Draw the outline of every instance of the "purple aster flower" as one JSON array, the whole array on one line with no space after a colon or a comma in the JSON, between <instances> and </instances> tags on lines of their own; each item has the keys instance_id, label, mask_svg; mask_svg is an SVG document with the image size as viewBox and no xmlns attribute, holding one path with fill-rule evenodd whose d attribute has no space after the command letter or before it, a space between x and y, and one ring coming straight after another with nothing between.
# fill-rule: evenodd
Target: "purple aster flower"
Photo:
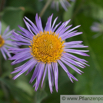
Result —
<instances>
[{"instance_id":1,"label":"purple aster flower","mask_svg":"<svg viewBox=\"0 0 103 103\"><path fill-rule=\"evenodd\" d=\"M69 1L74 1L76 0L52 0L51 6L54 10L56 7L57 12L59 9L59 2L61 4L63 8L67 11L67 7L71 5L70 4ZM39 0L41 1L43 0Z\"/></svg>"},{"instance_id":2,"label":"purple aster flower","mask_svg":"<svg viewBox=\"0 0 103 103\"><path fill-rule=\"evenodd\" d=\"M71 5L70 4L69 1L74 1L76 0L71 0L67 1L69 0L53 0L51 6L52 8L56 8L58 12L59 8L59 2L61 4L63 8L67 11L67 7Z\"/></svg>"},{"instance_id":3,"label":"purple aster flower","mask_svg":"<svg viewBox=\"0 0 103 103\"><path fill-rule=\"evenodd\" d=\"M0 21L0 50L5 60L7 59L7 56L9 57L11 57L10 52L8 51L8 48L10 48L10 47L14 47L14 44L12 44L12 41L10 40L10 34L15 31L14 30L11 31L9 31L9 26L7 27L3 34L2 34L1 30L2 31L2 26ZM8 55L6 56L6 55Z\"/></svg>"},{"instance_id":4,"label":"purple aster flower","mask_svg":"<svg viewBox=\"0 0 103 103\"><path fill-rule=\"evenodd\" d=\"M58 91L58 65L60 65L66 73L71 81L72 82L74 81L71 79L78 81L69 71L65 65L66 64L67 65L75 71L80 74L83 73L78 67L83 68L87 65L86 63L87 61L83 59L79 58L72 54L76 54L84 56L89 56L85 53L89 51L87 50L82 50L72 49L75 48L84 48L88 47L81 44L83 42L81 41L76 41L66 42L65 40L71 37L82 34L82 32L78 32L75 29L79 27L80 25L75 27L71 29L70 28L72 25L67 26L70 21L71 20L66 21L61 24L61 22L57 24L56 23L58 17L53 21L53 25L52 23L52 19L53 15L50 16L47 21L45 28L43 30L41 18L36 14L36 19L35 17L36 25L30 20L26 17L25 17L24 21L27 27L27 29L24 28L19 26L19 28L22 30L17 32L19 33L14 32L12 38L17 45L25 45L29 47L25 48L11 48L10 51L15 54L14 56L10 58L10 60L14 60L12 63L12 65L19 63L23 61L28 60L22 65L16 68L15 69L11 74L19 72L13 79L15 79L17 78L25 72L27 71L26 75L32 71L35 66L35 68L33 74L30 80L30 83L32 83L35 79L36 81L33 87L35 86L35 88L36 92L38 88L40 83L42 88L43 84L46 74L48 74L48 80L51 93L52 93L53 89L52 88L54 85L55 84L56 91Z\"/></svg>"},{"instance_id":5,"label":"purple aster flower","mask_svg":"<svg viewBox=\"0 0 103 103\"><path fill-rule=\"evenodd\" d=\"M95 32L96 32L98 33L93 36L95 38L99 36L103 33L103 20L100 20L100 24L99 22L94 22L91 27L91 30Z\"/></svg>"}]
</instances>

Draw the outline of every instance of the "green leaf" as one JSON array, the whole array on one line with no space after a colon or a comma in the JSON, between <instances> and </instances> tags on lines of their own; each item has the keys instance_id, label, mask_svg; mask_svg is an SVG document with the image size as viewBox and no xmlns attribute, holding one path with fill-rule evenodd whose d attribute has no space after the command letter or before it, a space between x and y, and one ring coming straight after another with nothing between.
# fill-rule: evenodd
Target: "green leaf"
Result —
<instances>
[{"instance_id":1,"label":"green leaf","mask_svg":"<svg viewBox=\"0 0 103 103\"><path fill-rule=\"evenodd\" d=\"M12 94L16 100L20 102L21 103L31 103L32 98L31 97L31 96L21 89L17 87L11 82L8 80L1 78L0 77L0 81L10 90L10 94L11 92Z\"/></svg>"},{"instance_id":2,"label":"green leaf","mask_svg":"<svg viewBox=\"0 0 103 103\"><path fill-rule=\"evenodd\" d=\"M2 17L4 22L9 25L10 25L11 30L12 29L14 29L18 30L18 28L19 30L18 25L23 26L23 17L24 11L19 8L17 9L9 9L5 10L3 17Z\"/></svg>"},{"instance_id":3,"label":"green leaf","mask_svg":"<svg viewBox=\"0 0 103 103\"><path fill-rule=\"evenodd\" d=\"M16 82L16 86L20 88L26 92L30 95L32 96L34 91L30 85L31 84L26 83L28 82L26 81L27 82L19 80Z\"/></svg>"}]
</instances>

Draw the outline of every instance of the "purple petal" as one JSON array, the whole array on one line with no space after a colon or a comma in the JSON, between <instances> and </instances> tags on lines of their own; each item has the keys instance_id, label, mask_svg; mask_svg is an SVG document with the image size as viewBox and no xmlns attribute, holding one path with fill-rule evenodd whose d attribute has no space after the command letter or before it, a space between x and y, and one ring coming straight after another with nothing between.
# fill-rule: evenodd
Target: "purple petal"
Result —
<instances>
[{"instance_id":1,"label":"purple petal","mask_svg":"<svg viewBox=\"0 0 103 103\"><path fill-rule=\"evenodd\" d=\"M8 57L12 57L11 56L8 50L4 47L2 48L5 53L6 53Z\"/></svg>"},{"instance_id":2,"label":"purple petal","mask_svg":"<svg viewBox=\"0 0 103 103\"><path fill-rule=\"evenodd\" d=\"M83 73L83 72L68 62L62 58L61 57L61 61L62 61L67 65L77 72L78 73L80 74Z\"/></svg>"},{"instance_id":3,"label":"purple petal","mask_svg":"<svg viewBox=\"0 0 103 103\"><path fill-rule=\"evenodd\" d=\"M50 70L51 72L51 64L47 64L48 66L48 78L50 91L52 94L53 91L52 86L51 75Z\"/></svg>"},{"instance_id":4,"label":"purple petal","mask_svg":"<svg viewBox=\"0 0 103 103\"><path fill-rule=\"evenodd\" d=\"M33 36L27 35L31 33L29 31L25 31L29 33L27 34L21 31L17 31L17 33L19 33L23 35L25 37L31 40L32 40Z\"/></svg>"},{"instance_id":5,"label":"purple petal","mask_svg":"<svg viewBox=\"0 0 103 103\"><path fill-rule=\"evenodd\" d=\"M52 86L54 86L54 75L53 68L51 68L51 76Z\"/></svg>"},{"instance_id":6,"label":"purple petal","mask_svg":"<svg viewBox=\"0 0 103 103\"><path fill-rule=\"evenodd\" d=\"M48 19L46 24L45 31L51 31L51 24L53 15L51 15Z\"/></svg>"},{"instance_id":7,"label":"purple petal","mask_svg":"<svg viewBox=\"0 0 103 103\"><path fill-rule=\"evenodd\" d=\"M71 21L69 20L67 21L62 23L62 25L56 30L56 34L60 33L65 27L66 25L67 27L67 24Z\"/></svg>"},{"instance_id":8,"label":"purple petal","mask_svg":"<svg viewBox=\"0 0 103 103\"><path fill-rule=\"evenodd\" d=\"M27 27L30 32L30 33L33 37L34 35L31 29L31 25L27 22L25 21L27 20L23 19Z\"/></svg>"},{"instance_id":9,"label":"purple petal","mask_svg":"<svg viewBox=\"0 0 103 103\"><path fill-rule=\"evenodd\" d=\"M20 35L15 32L13 32L13 36L15 37L14 40L24 42L30 43L30 39L24 37ZM13 39L12 36L11 38Z\"/></svg>"},{"instance_id":10,"label":"purple petal","mask_svg":"<svg viewBox=\"0 0 103 103\"><path fill-rule=\"evenodd\" d=\"M37 61L34 61L34 63L29 69L26 74L27 75L32 71L34 67L37 63Z\"/></svg>"},{"instance_id":11,"label":"purple petal","mask_svg":"<svg viewBox=\"0 0 103 103\"><path fill-rule=\"evenodd\" d=\"M69 53L63 53L63 56L62 57L66 58L66 60L68 60L68 63L70 61L71 63L73 63L78 66L82 68L84 68L85 67L85 65L88 65L85 63L87 61L83 59L81 59L75 56L72 56L72 54L69 54ZM76 62L74 63L74 62ZM75 63L76 63L76 64ZM85 64L85 65L84 65Z\"/></svg>"},{"instance_id":12,"label":"purple petal","mask_svg":"<svg viewBox=\"0 0 103 103\"><path fill-rule=\"evenodd\" d=\"M6 61L7 59L6 55L3 49L1 47L1 51L3 56Z\"/></svg>"},{"instance_id":13,"label":"purple petal","mask_svg":"<svg viewBox=\"0 0 103 103\"><path fill-rule=\"evenodd\" d=\"M24 18L33 26L31 28L35 34L39 33L40 32L36 26L31 20L26 17Z\"/></svg>"},{"instance_id":14,"label":"purple petal","mask_svg":"<svg viewBox=\"0 0 103 103\"><path fill-rule=\"evenodd\" d=\"M1 36L1 32L2 26L0 21L0 23L0 34Z\"/></svg>"},{"instance_id":15,"label":"purple petal","mask_svg":"<svg viewBox=\"0 0 103 103\"><path fill-rule=\"evenodd\" d=\"M70 73L69 72L65 65L59 60L58 61L58 62L60 65L64 70L67 74L71 81L71 83L72 81L73 83L72 78L77 81L79 81Z\"/></svg>"},{"instance_id":16,"label":"purple petal","mask_svg":"<svg viewBox=\"0 0 103 103\"><path fill-rule=\"evenodd\" d=\"M40 63L37 63L37 64L34 71L29 83L32 83L36 77L37 77L40 70L39 71L40 67L39 69L40 65Z\"/></svg>"},{"instance_id":17,"label":"purple petal","mask_svg":"<svg viewBox=\"0 0 103 103\"><path fill-rule=\"evenodd\" d=\"M52 63L53 71L54 71L55 81L55 86L57 93L58 91L58 64L56 63Z\"/></svg>"},{"instance_id":18,"label":"purple petal","mask_svg":"<svg viewBox=\"0 0 103 103\"><path fill-rule=\"evenodd\" d=\"M5 40L5 44L10 45L12 46L13 44L14 43L10 40ZM10 46L9 45L9 47L10 47Z\"/></svg>"},{"instance_id":19,"label":"purple petal","mask_svg":"<svg viewBox=\"0 0 103 103\"><path fill-rule=\"evenodd\" d=\"M56 22L58 18L57 16L53 22L52 26L52 30L53 29Z\"/></svg>"},{"instance_id":20,"label":"purple petal","mask_svg":"<svg viewBox=\"0 0 103 103\"><path fill-rule=\"evenodd\" d=\"M41 86L42 88L43 84L47 71L47 65L46 63L45 70L43 75L42 84L41 82Z\"/></svg>"},{"instance_id":21,"label":"purple petal","mask_svg":"<svg viewBox=\"0 0 103 103\"><path fill-rule=\"evenodd\" d=\"M70 32L76 29L82 25L79 25L67 31Z\"/></svg>"},{"instance_id":22,"label":"purple petal","mask_svg":"<svg viewBox=\"0 0 103 103\"><path fill-rule=\"evenodd\" d=\"M63 55L62 58L68 62L78 67L84 68L85 66L79 62L76 61L71 59L66 55Z\"/></svg>"},{"instance_id":23,"label":"purple petal","mask_svg":"<svg viewBox=\"0 0 103 103\"><path fill-rule=\"evenodd\" d=\"M17 66L13 72L10 73L12 74L16 73L22 70L23 70L23 69L27 63L28 62L25 63L22 65L18 67Z\"/></svg>"},{"instance_id":24,"label":"purple petal","mask_svg":"<svg viewBox=\"0 0 103 103\"><path fill-rule=\"evenodd\" d=\"M2 36L5 40L6 39L10 38L10 35L16 30L11 30L13 31L10 31L6 34Z\"/></svg>"},{"instance_id":25,"label":"purple petal","mask_svg":"<svg viewBox=\"0 0 103 103\"><path fill-rule=\"evenodd\" d=\"M41 19L40 16L38 20L38 15L37 13L35 18L36 24L38 28L38 30L43 32L42 21L41 23Z\"/></svg>"},{"instance_id":26,"label":"purple petal","mask_svg":"<svg viewBox=\"0 0 103 103\"><path fill-rule=\"evenodd\" d=\"M82 34L82 32L77 32L77 34L75 30L74 32L72 32L68 34L65 35L67 36L62 37L62 40L68 39L69 38L75 36Z\"/></svg>"},{"instance_id":27,"label":"purple petal","mask_svg":"<svg viewBox=\"0 0 103 103\"><path fill-rule=\"evenodd\" d=\"M14 56L9 59L12 60L16 59L17 60L27 55L30 55L30 51L25 51L18 53L14 55Z\"/></svg>"},{"instance_id":28,"label":"purple petal","mask_svg":"<svg viewBox=\"0 0 103 103\"><path fill-rule=\"evenodd\" d=\"M19 72L16 76L15 75L13 79L16 79L17 78L30 68L34 63L34 59L30 59L25 65L25 67L21 70L23 71Z\"/></svg>"},{"instance_id":29,"label":"purple petal","mask_svg":"<svg viewBox=\"0 0 103 103\"><path fill-rule=\"evenodd\" d=\"M71 6L70 3L66 0L64 2L66 6Z\"/></svg>"},{"instance_id":30,"label":"purple petal","mask_svg":"<svg viewBox=\"0 0 103 103\"><path fill-rule=\"evenodd\" d=\"M85 56L90 56L85 53L82 52L90 52L87 50L81 50L69 49L64 49L65 52L68 52L77 54Z\"/></svg>"},{"instance_id":31,"label":"purple petal","mask_svg":"<svg viewBox=\"0 0 103 103\"><path fill-rule=\"evenodd\" d=\"M65 45L65 48L87 48L89 46L79 45Z\"/></svg>"},{"instance_id":32,"label":"purple petal","mask_svg":"<svg viewBox=\"0 0 103 103\"><path fill-rule=\"evenodd\" d=\"M73 55L68 53L64 53L63 55L65 55L70 58L82 63L83 64L88 65L84 62L88 62L86 60L79 58Z\"/></svg>"},{"instance_id":33,"label":"purple petal","mask_svg":"<svg viewBox=\"0 0 103 103\"><path fill-rule=\"evenodd\" d=\"M21 42L17 41L12 41L11 43L15 44L16 46L27 45L25 46L30 46L30 43L24 43L20 41Z\"/></svg>"},{"instance_id":34,"label":"purple petal","mask_svg":"<svg viewBox=\"0 0 103 103\"><path fill-rule=\"evenodd\" d=\"M39 72L37 77L35 86L35 90L36 92L38 88L41 80L41 78L43 74L45 64L43 63L41 63L40 66Z\"/></svg>"},{"instance_id":35,"label":"purple petal","mask_svg":"<svg viewBox=\"0 0 103 103\"><path fill-rule=\"evenodd\" d=\"M73 45L82 43L84 41L73 41L69 42L65 42L64 45Z\"/></svg>"},{"instance_id":36,"label":"purple petal","mask_svg":"<svg viewBox=\"0 0 103 103\"><path fill-rule=\"evenodd\" d=\"M65 33L72 25L70 25L66 27L60 32L59 33L59 37Z\"/></svg>"},{"instance_id":37,"label":"purple petal","mask_svg":"<svg viewBox=\"0 0 103 103\"><path fill-rule=\"evenodd\" d=\"M16 48L12 47L8 49L10 50L9 51L12 53L17 53L27 51L29 52L30 50L30 48L24 48L20 49L22 48ZM8 47L8 46L7 45L7 47Z\"/></svg>"},{"instance_id":38,"label":"purple petal","mask_svg":"<svg viewBox=\"0 0 103 103\"><path fill-rule=\"evenodd\" d=\"M3 34L3 36L8 32L10 27L8 26L5 30Z\"/></svg>"},{"instance_id":39,"label":"purple petal","mask_svg":"<svg viewBox=\"0 0 103 103\"><path fill-rule=\"evenodd\" d=\"M64 2L64 1L59 0L61 1L60 2L62 6L65 10L66 12L67 10L67 8Z\"/></svg>"},{"instance_id":40,"label":"purple petal","mask_svg":"<svg viewBox=\"0 0 103 103\"><path fill-rule=\"evenodd\" d=\"M61 23L60 21L52 30L54 32L58 27Z\"/></svg>"},{"instance_id":41,"label":"purple petal","mask_svg":"<svg viewBox=\"0 0 103 103\"><path fill-rule=\"evenodd\" d=\"M13 65L19 63L28 59L32 58L32 55L28 54L30 55L26 55L22 57L21 57L18 59L12 62L11 65Z\"/></svg>"},{"instance_id":42,"label":"purple petal","mask_svg":"<svg viewBox=\"0 0 103 103\"><path fill-rule=\"evenodd\" d=\"M32 39L33 35L27 30L24 28L20 26L17 26L25 33L23 33L19 31L19 33L20 33L24 36L30 39Z\"/></svg>"}]
</instances>

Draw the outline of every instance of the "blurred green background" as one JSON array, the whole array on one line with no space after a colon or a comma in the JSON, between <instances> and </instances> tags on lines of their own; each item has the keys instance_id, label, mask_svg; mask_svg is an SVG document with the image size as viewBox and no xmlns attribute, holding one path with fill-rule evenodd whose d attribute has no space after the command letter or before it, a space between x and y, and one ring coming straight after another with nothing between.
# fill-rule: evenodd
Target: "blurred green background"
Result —
<instances>
[{"instance_id":1,"label":"blurred green background","mask_svg":"<svg viewBox=\"0 0 103 103\"><path fill-rule=\"evenodd\" d=\"M11 65L11 61L9 60L5 61L1 53L0 56L0 103L59 103L60 101L60 95L103 95L103 27L102 30L98 33L102 34L96 38L93 38L93 35L97 34L97 32L93 32L91 29L93 22L97 22L101 23L101 20L103 20L103 1L101 0L77 0L74 2L70 2L72 6L68 7L68 11L65 11L61 6L60 4L59 9L59 11L54 10L56 9L51 9L50 5L45 12L42 17L43 27L44 27L48 17L52 14L54 14L53 19L58 16L59 17L58 22L63 21L61 22L71 19L70 25L71 24L73 24L73 27L77 25L81 25L81 27L77 30L83 32L83 34L69 39L66 41L71 41L82 40L84 45L88 45L89 47L87 48L91 51L88 53L91 57L81 57L87 60L90 66L85 68L86 69L81 69L84 73L81 75L78 74L68 67L68 68L71 72L78 80L78 82L74 80L74 83L71 83L68 77L61 67L59 67L59 81L58 86L59 84L59 89L58 94L55 90L55 88L53 88L53 92L51 95L48 84L48 79L46 78L43 89L40 86L37 92L34 91L33 84L29 84L29 81L32 75L32 72L25 76L25 73L15 80L12 80L12 78L15 74L11 75L10 73L12 72L14 68L20 65L20 64L12 66ZM9 25L10 25L11 29L19 30L18 25L25 27L25 25L23 21L23 17L26 16L34 22L35 22L35 14L38 13L39 15L46 2L46 0L41 1L37 0L0 0L0 22L1 20L3 26L2 31Z\"/></svg>"}]
</instances>

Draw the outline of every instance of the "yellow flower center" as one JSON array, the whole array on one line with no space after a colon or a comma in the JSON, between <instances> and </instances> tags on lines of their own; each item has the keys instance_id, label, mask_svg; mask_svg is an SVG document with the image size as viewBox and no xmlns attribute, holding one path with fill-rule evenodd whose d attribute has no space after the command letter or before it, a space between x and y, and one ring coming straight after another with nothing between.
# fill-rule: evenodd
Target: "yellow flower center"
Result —
<instances>
[{"instance_id":1,"label":"yellow flower center","mask_svg":"<svg viewBox=\"0 0 103 103\"><path fill-rule=\"evenodd\" d=\"M39 61L41 61L45 63L55 62L59 59L61 58L62 54L64 51L64 45L63 45L64 43L65 42L60 39L62 38L59 38L57 34L53 32L43 31L45 32L41 32L36 35L33 36L33 40L31 42L31 47L30 45L31 51L31 53L33 56L35 58Z\"/></svg>"},{"instance_id":2,"label":"yellow flower center","mask_svg":"<svg viewBox=\"0 0 103 103\"><path fill-rule=\"evenodd\" d=\"M0 34L0 47L2 47L3 46L5 42L3 38L2 38Z\"/></svg>"}]
</instances>

